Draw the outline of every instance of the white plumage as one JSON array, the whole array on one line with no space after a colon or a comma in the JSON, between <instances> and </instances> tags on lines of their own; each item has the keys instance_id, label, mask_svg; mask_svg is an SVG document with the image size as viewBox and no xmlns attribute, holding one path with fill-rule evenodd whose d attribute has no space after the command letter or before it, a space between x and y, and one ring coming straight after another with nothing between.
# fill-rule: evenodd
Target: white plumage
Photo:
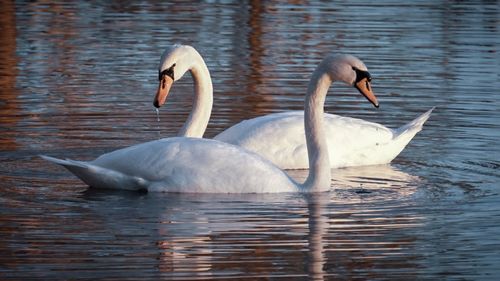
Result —
<instances>
[{"instance_id":1,"label":"white plumage","mask_svg":"<svg viewBox=\"0 0 500 281\"><path fill-rule=\"evenodd\" d=\"M266 160L253 153L245 151L238 147L213 140L194 138L173 137L144 143L121 149L105 154L90 162L56 159L51 157L41 156L47 160L62 165L90 186L97 188L107 188L133 190L143 189L148 191L167 192L202 193L253 193L276 192L292 192L297 190L296 184L290 179L288 175Z\"/></svg>"},{"instance_id":2,"label":"white plumage","mask_svg":"<svg viewBox=\"0 0 500 281\"><path fill-rule=\"evenodd\" d=\"M353 56L343 55L339 56L327 56L314 71L310 80L305 100L305 113L287 113L280 115L274 115L281 125L289 128L293 136L298 135L298 139L305 137L308 157L309 175L303 184L297 183L279 168L263 157L244 148L215 140L185 137L168 138L136 145L105 154L90 162L57 159L52 157L41 156L47 160L63 166L90 186L98 188L137 190L143 189L156 192L225 193L259 193L282 192L318 192L330 189L331 173L323 106L328 89L334 81L340 81L356 87L371 103L378 107L378 103L371 89L369 75L363 63ZM171 60L168 62L162 61L160 72L160 83L156 100L164 102L171 85L167 84L179 79L189 69L195 78L204 75L205 69L197 64L190 64L190 67L183 66L180 61ZM195 124L198 118L206 119L209 111L198 104L190 115L182 134L200 135L207 125L202 123ZM381 126L346 119L338 122L357 123L350 128L363 128L363 131L384 131ZM195 89L198 94L211 87L206 78L195 81ZM303 118L303 126L281 124L284 122L298 123ZM381 141L389 138L389 130L379 136ZM266 123L262 128L273 129L276 123ZM192 55L198 54L193 48L183 47ZM196 130L191 131L191 123L195 125ZM184 53L174 48L178 55ZM332 134L338 128L333 125ZM413 130L413 126L409 125L407 130ZM305 148L299 147L297 152Z\"/></svg>"},{"instance_id":3,"label":"white plumage","mask_svg":"<svg viewBox=\"0 0 500 281\"><path fill-rule=\"evenodd\" d=\"M330 114L325 114L326 137L328 144L331 168L336 168L389 163L400 153L414 136L421 130L424 123L430 116L433 108L406 125L394 130L379 124L359 119ZM214 139L244 147L249 150L254 151L283 169L302 169L308 167L308 160L303 121L303 111L291 111L272 114L243 121L231 127L214 137Z\"/></svg>"}]
</instances>

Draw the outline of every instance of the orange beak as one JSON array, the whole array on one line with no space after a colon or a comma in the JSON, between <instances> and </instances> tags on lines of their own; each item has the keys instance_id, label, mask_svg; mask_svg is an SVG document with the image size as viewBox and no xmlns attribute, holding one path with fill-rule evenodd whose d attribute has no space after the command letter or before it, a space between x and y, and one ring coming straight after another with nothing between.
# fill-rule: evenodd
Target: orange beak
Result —
<instances>
[{"instance_id":1,"label":"orange beak","mask_svg":"<svg viewBox=\"0 0 500 281\"><path fill-rule=\"evenodd\" d=\"M370 82L367 77L355 83L354 87L364 96L377 108L379 107L379 104L376 97L373 92L371 86Z\"/></svg>"},{"instance_id":2,"label":"orange beak","mask_svg":"<svg viewBox=\"0 0 500 281\"><path fill-rule=\"evenodd\" d=\"M155 97L153 103L156 108L159 108L165 103L171 87L173 83L173 79L167 75L164 75L161 81L160 81L158 89Z\"/></svg>"}]
</instances>

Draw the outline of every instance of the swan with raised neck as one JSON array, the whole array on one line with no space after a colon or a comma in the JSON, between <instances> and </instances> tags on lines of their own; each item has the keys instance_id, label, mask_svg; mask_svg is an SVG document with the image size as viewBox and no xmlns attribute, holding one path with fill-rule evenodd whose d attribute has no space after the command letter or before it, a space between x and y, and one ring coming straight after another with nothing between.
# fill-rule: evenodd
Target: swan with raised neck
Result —
<instances>
[{"instance_id":1,"label":"swan with raised neck","mask_svg":"<svg viewBox=\"0 0 500 281\"><path fill-rule=\"evenodd\" d=\"M363 62L351 55L329 55L321 62L313 73L308 85L304 108L304 124L309 163L309 174L303 186L313 188L319 186L329 185L331 178L331 173L328 146L325 132L324 117L324 105L326 96L330 85L336 81L340 81L353 86L372 103L375 107L379 108L379 104L370 86L371 79Z\"/></svg>"},{"instance_id":2,"label":"swan with raised neck","mask_svg":"<svg viewBox=\"0 0 500 281\"><path fill-rule=\"evenodd\" d=\"M179 80L188 70L191 74L194 81L194 93L193 106L188 118L179 132L177 136L202 138L210 118L213 102L213 87L209 71L202 57L193 47L185 45L173 45L165 50L161 58L159 66L159 86L154 101L154 105L157 109L162 106L166 100L173 82Z\"/></svg>"}]
</instances>

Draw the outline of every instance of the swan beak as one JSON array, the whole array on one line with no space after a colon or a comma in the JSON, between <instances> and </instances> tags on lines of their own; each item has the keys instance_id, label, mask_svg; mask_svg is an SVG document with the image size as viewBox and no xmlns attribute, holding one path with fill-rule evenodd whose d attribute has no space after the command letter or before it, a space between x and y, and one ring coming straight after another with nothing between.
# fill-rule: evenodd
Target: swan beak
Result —
<instances>
[{"instance_id":1,"label":"swan beak","mask_svg":"<svg viewBox=\"0 0 500 281\"><path fill-rule=\"evenodd\" d=\"M165 102L168 95L171 87L173 83L173 79L167 75L164 75L160 83L155 97L153 103L156 108L160 108Z\"/></svg>"},{"instance_id":2,"label":"swan beak","mask_svg":"<svg viewBox=\"0 0 500 281\"><path fill-rule=\"evenodd\" d=\"M379 107L379 104L375 95L372 90L370 82L367 77L355 83L354 87L364 96L377 108Z\"/></svg>"}]
</instances>

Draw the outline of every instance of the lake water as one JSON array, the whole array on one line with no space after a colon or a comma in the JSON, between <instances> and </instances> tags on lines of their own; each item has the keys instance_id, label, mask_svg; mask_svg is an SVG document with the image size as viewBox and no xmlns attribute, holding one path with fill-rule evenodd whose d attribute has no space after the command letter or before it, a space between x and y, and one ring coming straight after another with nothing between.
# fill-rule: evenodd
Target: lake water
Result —
<instances>
[{"instance_id":1,"label":"lake water","mask_svg":"<svg viewBox=\"0 0 500 281\"><path fill-rule=\"evenodd\" d=\"M201 3L146 1L2 1L0 20L0 280L138 280L143 279L188 280L204 279L270 280L495 280L500 274L500 151L498 143L500 136L500 6L498 1L427 1L407 2L386 0L373 2L359 1L209 1ZM436 105L435 110L421 132L390 165L333 170L332 192L318 195L281 194L273 195L213 195L141 194L91 190L66 170L38 158L39 154L88 160L115 149L175 134L190 111L192 84L189 75L174 85L169 101L160 111L160 125L151 103L157 86L157 64L164 49L175 42L193 45L204 57L214 81L214 107L206 138L242 120L274 112L301 109L307 81L315 66L328 53L350 53L362 59L369 68L381 107L377 110L351 88L335 85L324 108L329 112L373 121L396 128ZM292 171L294 178L303 179L308 171Z\"/></svg>"}]
</instances>

